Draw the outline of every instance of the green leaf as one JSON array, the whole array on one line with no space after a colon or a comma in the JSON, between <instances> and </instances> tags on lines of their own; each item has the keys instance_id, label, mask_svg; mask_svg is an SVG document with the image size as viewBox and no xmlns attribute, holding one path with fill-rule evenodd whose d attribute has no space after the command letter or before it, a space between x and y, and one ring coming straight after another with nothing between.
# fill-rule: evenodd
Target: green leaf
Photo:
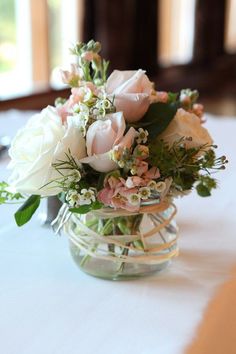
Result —
<instances>
[{"instance_id":1,"label":"green leaf","mask_svg":"<svg viewBox=\"0 0 236 354\"><path fill-rule=\"evenodd\" d=\"M142 241L141 240L138 240L134 241L134 243L135 247L139 249L140 250L144 250L144 246Z\"/></svg>"},{"instance_id":2,"label":"green leaf","mask_svg":"<svg viewBox=\"0 0 236 354\"><path fill-rule=\"evenodd\" d=\"M168 100L169 104L171 102L176 102L178 97L179 93L168 92Z\"/></svg>"},{"instance_id":3,"label":"green leaf","mask_svg":"<svg viewBox=\"0 0 236 354\"><path fill-rule=\"evenodd\" d=\"M69 211L75 213L81 214L85 214L89 212L91 209L91 205L83 205L77 208L70 208Z\"/></svg>"},{"instance_id":4,"label":"green leaf","mask_svg":"<svg viewBox=\"0 0 236 354\"><path fill-rule=\"evenodd\" d=\"M106 220L105 224L100 232L102 235L106 236L112 233L113 227L113 220L111 219L107 219L109 220Z\"/></svg>"},{"instance_id":5,"label":"green leaf","mask_svg":"<svg viewBox=\"0 0 236 354\"><path fill-rule=\"evenodd\" d=\"M86 180L82 179L79 181L79 187L81 190L84 189L88 189L89 188L89 184Z\"/></svg>"},{"instance_id":6,"label":"green leaf","mask_svg":"<svg viewBox=\"0 0 236 354\"><path fill-rule=\"evenodd\" d=\"M174 117L179 106L179 103L175 102L169 103L165 103L160 102L152 104L151 104L147 112L143 118L137 123L136 123L132 125L136 128L142 127L149 131L149 138L153 139L155 138L165 130Z\"/></svg>"},{"instance_id":7,"label":"green leaf","mask_svg":"<svg viewBox=\"0 0 236 354\"><path fill-rule=\"evenodd\" d=\"M196 188L197 192L200 196L205 197L210 196L211 194L209 190L204 184L201 183L197 185Z\"/></svg>"},{"instance_id":8,"label":"green leaf","mask_svg":"<svg viewBox=\"0 0 236 354\"><path fill-rule=\"evenodd\" d=\"M4 182L0 182L0 204L2 204L8 201L17 200L18 200L24 197L19 193L13 193L8 190L9 185L6 182L2 181Z\"/></svg>"},{"instance_id":9,"label":"green leaf","mask_svg":"<svg viewBox=\"0 0 236 354\"><path fill-rule=\"evenodd\" d=\"M92 203L92 210L102 209L101 208L103 207L103 203L99 202L100 201L96 201Z\"/></svg>"},{"instance_id":10,"label":"green leaf","mask_svg":"<svg viewBox=\"0 0 236 354\"><path fill-rule=\"evenodd\" d=\"M0 204L4 204L6 202L6 198L0 196Z\"/></svg>"},{"instance_id":11,"label":"green leaf","mask_svg":"<svg viewBox=\"0 0 236 354\"><path fill-rule=\"evenodd\" d=\"M17 211L14 216L15 216L15 220L18 226L21 226L28 222L39 206L40 202L40 196L38 195L33 195L29 197L24 203Z\"/></svg>"},{"instance_id":12,"label":"green leaf","mask_svg":"<svg viewBox=\"0 0 236 354\"><path fill-rule=\"evenodd\" d=\"M127 235L131 234L131 232L130 228L126 225L125 220L124 221L122 217L122 220L117 223L117 225L122 233L122 234L126 235L124 234L129 234Z\"/></svg>"},{"instance_id":13,"label":"green leaf","mask_svg":"<svg viewBox=\"0 0 236 354\"><path fill-rule=\"evenodd\" d=\"M85 214L91 211L91 210L95 210L99 209L103 207L103 204L98 201L96 201L91 204L89 204L83 205L77 208L70 208L69 211L75 213L81 214Z\"/></svg>"}]
</instances>

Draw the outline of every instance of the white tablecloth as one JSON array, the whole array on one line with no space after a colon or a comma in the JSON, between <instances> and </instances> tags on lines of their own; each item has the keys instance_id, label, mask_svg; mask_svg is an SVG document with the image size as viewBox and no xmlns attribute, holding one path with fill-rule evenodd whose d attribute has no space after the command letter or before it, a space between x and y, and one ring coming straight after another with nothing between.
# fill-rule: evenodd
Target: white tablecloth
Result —
<instances>
[{"instance_id":1,"label":"white tablecloth","mask_svg":"<svg viewBox=\"0 0 236 354\"><path fill-rule=\"evenodd\" d=\"M200 198L194 193L189 196L177 201L180 232L180 256L165 270L150 277L131 281L113 282L94 278L84 274L78 269L71 259L65 237L56 236L48 229L41 226L38 216L23 228L17 228L13 219L13 213L17 206L0 206L0 354L170 354L191 353L204 354L236 354L236 344L227 342L229 348L227 352L223 350L227 329L222 327L224 312L213 321L216 329L225 331L221 341L222 349L219 345L213 350L197 349L201 328L207 320L208 309L213 301L217 301L217 293L230 281L236 290L236 279L231 270L236 266L236 152L236 118L217 118L209 116L207 125L219 146L219 153L226 153L230 161L227 170L219 173L219 189L213 192L212 198ZM14 114L0 116L0 134L11 134L15 120ZM6 168L7 160L3 158L0 162L0 180L7 176ZM226 294L224 308L228 316L233 316ZM208 345L214 345L214 340L209 336ZM236 328L235 317L225 323L234 323ZM17 123L25 119L20 117ZM216 303L216 309L222 305Z\"/></svg>"}]
</instances>

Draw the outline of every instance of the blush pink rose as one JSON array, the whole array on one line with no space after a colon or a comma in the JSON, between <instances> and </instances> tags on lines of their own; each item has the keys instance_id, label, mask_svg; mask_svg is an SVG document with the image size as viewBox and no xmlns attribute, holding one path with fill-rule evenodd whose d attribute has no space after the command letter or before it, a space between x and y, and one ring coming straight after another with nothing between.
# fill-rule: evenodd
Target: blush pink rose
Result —
<instances>
[{"instance_id":1,"label":"blush pink rose","mask_svg":"<svg viewBox=\"0 0 236 354\"><path fill-rule=\"evenodd\" d=\"M149 80L144 71L140 69L136 71L119 71L117 70L113 71L107 81L106 90L108 94L115 97L114 103L117 111L122 111L124 115L126 121L130 122L134 122L140 120L148 110L150 103L150 99L153 87L152 83Z\"/></svg>"},{"instance_id":2,"label":"blush pink rose","mask_svg":"<svg viewBox=\"0 0 236 354\"><path fill-rule=\"evenodd\" d=\"M110 152L114 147L119 146L126 147L130 147L132 144L136 135L136 131L131 127L124 137L124 134L126 126L124 118L122 112L118 112L116 113L107 115L105 120L98 120L91 124L87 132L86 138L86 142L87 152L88 157L81 160L82 163L88 163L93 168L97 171L102 172L108 172L117 168L117 164L111 160L110 156Z\"/></svg>"},{"instance_id":3,"label":"blush pink rose","mask_svg":"<svg viewBox=\"0 0 236 354\"><path fill-rule=\"evenodd\" d=\"M199 117L194 114L195 113L190 113L181 108L177 110L177 112L174 118L163 133L158 137L164 140L171 147L175 142L180 140L183 137L187 137L191 138L184 141L185 148L188 149L193 148L197 148L201 146L206 144L210 146L213 142L213 141L207 129L202 126Z\"/></svg>"}]
</instances>

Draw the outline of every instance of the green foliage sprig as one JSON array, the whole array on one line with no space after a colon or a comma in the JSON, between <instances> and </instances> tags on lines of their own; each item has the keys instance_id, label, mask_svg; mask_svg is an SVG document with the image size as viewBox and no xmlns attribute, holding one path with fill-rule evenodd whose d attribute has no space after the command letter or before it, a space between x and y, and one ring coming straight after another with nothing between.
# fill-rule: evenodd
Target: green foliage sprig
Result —
<instances>
[{"instance_id":1,"label":"green foliage sprig","mask_svg":"<svg viewBox=\"0 0 236 354\"><path fill-rule=\"evenodd\" d=\"M41 198L39 195L31 195L17 211L14 216L15 216L15 220L18 226L22 226L28 222L31 218L35 212L38 208L40 204Z\"/></svg>"},{"instance_id":2,"label":"green foliage sprig","mask_svg":"<svg viewBox=\"0 0 236 354\"><path fill-rule=\"evenodd\" d=\"M8 187L9 187L8 183L4 182L0 182L0 204L3 204L9 202L17 201L24 198L21 193L13 193L9 191Z\"/></svg>"},{"instance_id":3,"label":"green foliage sprig","mask_svg":"<svg viewBox=\"0 0 236 354\"><path fill-rule=\"evenodd\" d=\"M172 184L173 188L177 191L182 192L189 190L195 187L199 195L204 197L211 195L211 190L217 187L217 181L209 175L215 170L224 169L227 162L225 155L217 159L214 150L217 146L213 145L209 146L204 145L196 148L191 148L187 149L184 144L184 137L170 146L162 140L158 140L152 141L149 145L149 149L150 153L149 162L152 166L159 168L162 179L171 177L173 181Z\"/></svg>"},{"instance_id":4,"label":"green foliage sprig","mask_svg":"<svg viewBox=\"0 0 236 354\"><path fill-rule=\"evenodd\" d=\"M9 187L8 183L4 182L0 182L0 204L16 204L18 200L21 204L24 199L26 199L25 201L16 212L14 216L15 216L15 220L18 226L21 226L28 222L39 206L40 202L40 198L41 199L39 195L34 195L30 196L27 200L22 194L18 193L13 193L8 189Z\"/></svg>"}]
</instances>

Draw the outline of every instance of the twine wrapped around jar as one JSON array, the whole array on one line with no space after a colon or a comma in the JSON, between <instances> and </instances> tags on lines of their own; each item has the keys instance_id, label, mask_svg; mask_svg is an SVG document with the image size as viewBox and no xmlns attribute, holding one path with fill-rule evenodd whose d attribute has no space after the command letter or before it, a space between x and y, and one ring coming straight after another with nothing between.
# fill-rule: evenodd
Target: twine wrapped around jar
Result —
<instances>
[{"instance_id":1,"label":"twine wrapped around jar","mask_svg":"<svg viewBox=\"0 0 236 354\"><path fill-rule=\"evenodd\" d=\"M68 236L71 244L75 247L84 255L81 259L81 265L93 258L106 261L115 262L123 265L127 263L153 265L163 263L178 255L177 238L177 228L172 226L177 210L174 204L163 201L163 202L150 205L143 205L137 213L127 211L122 209L116 210L109 208L105 208L91 212L90 218L86 215L71 214L64 226L64 229ZM130 225L130 229L123 229L119 223L127 220ZM112 232L104 234L104 226L108 225ZM171 238L166 239L166 233L171 234ZM149 223L144 227L143 222ZM100 220L103 228L99 226ZM127 232L121 233L120 229ZM115 233L117 229L119 233Z\"/></svg>"}]
</instances>

